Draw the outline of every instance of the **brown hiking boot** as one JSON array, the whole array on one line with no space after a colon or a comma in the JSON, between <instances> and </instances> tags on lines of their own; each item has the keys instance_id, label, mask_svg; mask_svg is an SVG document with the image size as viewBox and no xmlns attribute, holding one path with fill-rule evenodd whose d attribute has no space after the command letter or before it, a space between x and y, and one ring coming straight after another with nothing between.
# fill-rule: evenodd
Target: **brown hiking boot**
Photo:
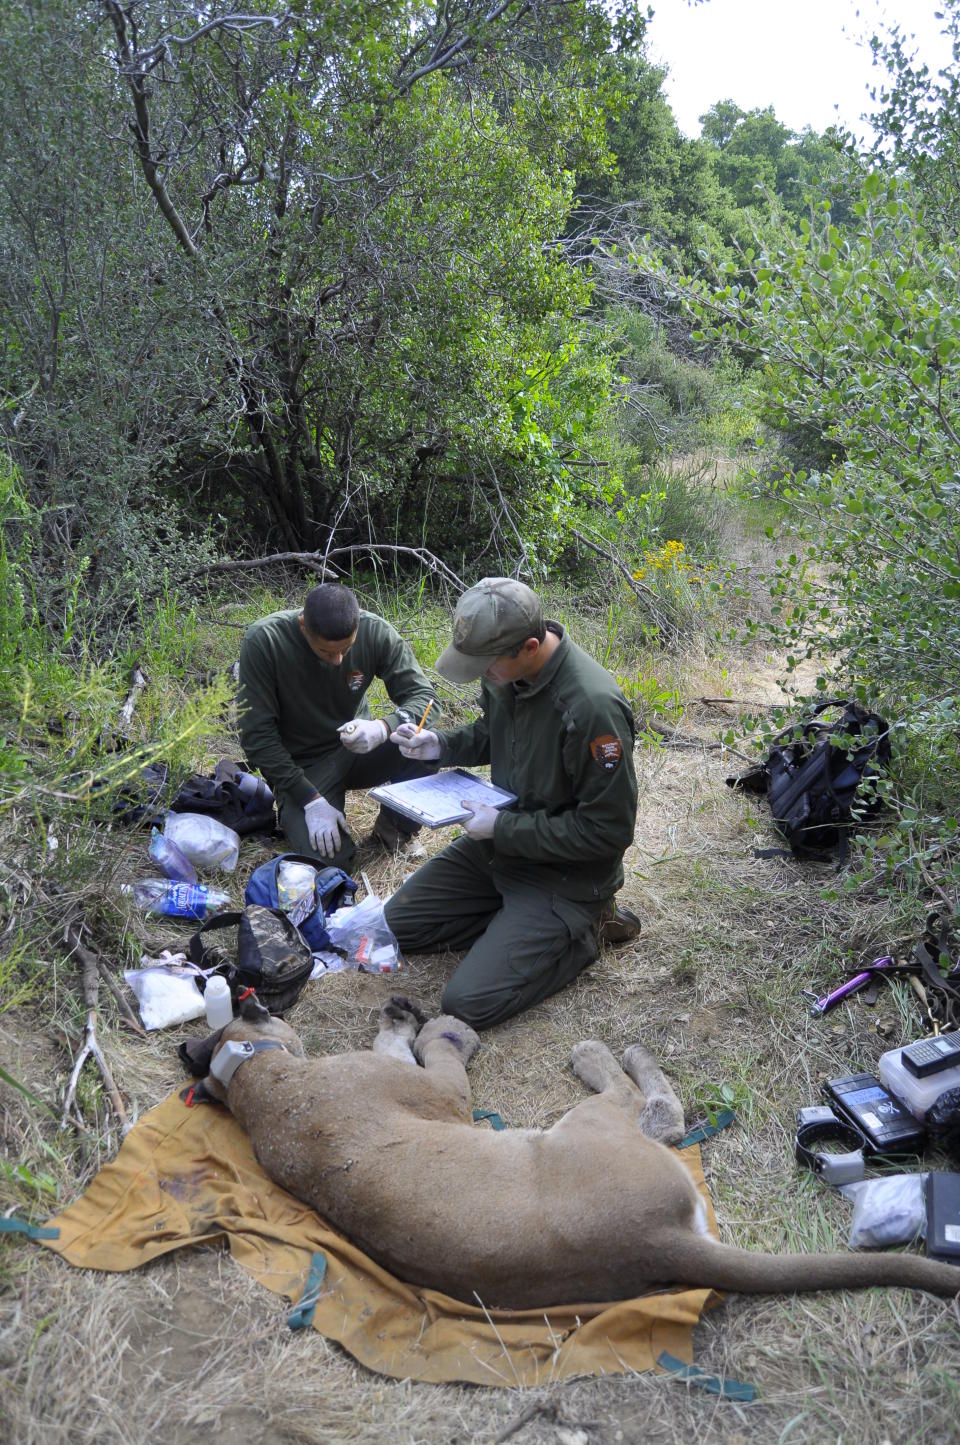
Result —
<instances>
[{"instance_id":1,"label":"brown hiking boot","mask_svg":"<svg viewBox=\"0 0 960 1445\"><path fill-rule=\"evenodd\" d=\"M616 945L638 938L641 930L641 920L633 911L610 900L605 907L597 927L598 941L601 946Z\"/></svg>"},{"instance_id":2,"label":"brown hiking boot","mask_svg":"<svg viewBox=\"0 0 960 1445\"><path fill-rule=\"evenodd\" d=\"M420 828L413 828L409 831L403 831L398 825L392 815L381 809L371 831L370 841L378 844L391 854L404 851L414 840Z\"/></svg>"}]
</instances>

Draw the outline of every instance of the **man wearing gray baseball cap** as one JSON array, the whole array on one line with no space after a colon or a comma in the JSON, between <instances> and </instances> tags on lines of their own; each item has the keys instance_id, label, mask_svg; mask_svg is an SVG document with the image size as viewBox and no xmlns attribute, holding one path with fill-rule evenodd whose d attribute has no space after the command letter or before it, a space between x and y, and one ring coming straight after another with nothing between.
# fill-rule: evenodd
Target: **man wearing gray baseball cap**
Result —
<instances>
[{"instance_id":1,"label":"man wearing gray baseball cap","mask_svg":"<svg viewBox=\"0 0 960 1445\"><path fill-rule=\"evenodd\" d=\"M640 926L637 917L613 902L623 879L622 857L634 836L637 799L633 713L610 674L572 641L559 623L544 620L539 596L516 578L484 578L460 597L453 620L453 640L437 661L436 670L453 683L481 680L481 713L475 722L442 733L402 723L391 736L405 757L441 765L490 764L493 783L518 795L516 806L500 811L486 805L472 807L462 835L423 865L388 901L385 915L404 953L467 950L444 990L441 1008L479 1029L501 1022L562 988L597 958L601 944L636 937Z\"/></svg>"}]
</instances>

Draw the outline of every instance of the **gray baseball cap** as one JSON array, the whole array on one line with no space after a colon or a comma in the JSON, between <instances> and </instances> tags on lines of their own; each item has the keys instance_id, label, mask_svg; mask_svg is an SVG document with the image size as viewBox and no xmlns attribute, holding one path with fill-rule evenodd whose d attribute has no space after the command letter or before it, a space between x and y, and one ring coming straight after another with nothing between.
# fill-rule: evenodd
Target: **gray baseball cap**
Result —
<instances>
[{"instance_id":1,"label":"gray baseball cap","mask_svg":"<svg viewBox=\"0 0 960 1445\"><path fill-rule=\"evenodd\" d=\"M452 682L465 683L480 677L496 659L541 630L542 610L539 598L527 585L515 579L500 577L483 578L461 596L453 620L453 640L434 664L438 673Z\"/></svg>"}]
</instances>

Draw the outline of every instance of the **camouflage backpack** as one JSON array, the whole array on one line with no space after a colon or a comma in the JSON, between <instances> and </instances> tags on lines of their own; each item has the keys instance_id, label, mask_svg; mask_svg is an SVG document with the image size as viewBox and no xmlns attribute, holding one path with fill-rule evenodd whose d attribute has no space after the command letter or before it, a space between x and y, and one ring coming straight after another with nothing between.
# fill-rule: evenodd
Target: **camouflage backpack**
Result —
<instances>
[{"instance_id":1,"label":"camouflage backpack","mask_svg":"<svg viewBox=\"0 0 960 1445\"><path fill-rule=\"evenodd\" d=\"M204 969L216 968L228 981L235 1006L240 995L252 988L261 1003L273 1014L282 1014L296 1003L312 971L313 961L310 948L298 929L282 910L249 904L243 911L222 913L203 924L190 940L187 951L192 962ZM234 930L233 948L212 936L223 930Z\"/></svg>"}]
</instances>

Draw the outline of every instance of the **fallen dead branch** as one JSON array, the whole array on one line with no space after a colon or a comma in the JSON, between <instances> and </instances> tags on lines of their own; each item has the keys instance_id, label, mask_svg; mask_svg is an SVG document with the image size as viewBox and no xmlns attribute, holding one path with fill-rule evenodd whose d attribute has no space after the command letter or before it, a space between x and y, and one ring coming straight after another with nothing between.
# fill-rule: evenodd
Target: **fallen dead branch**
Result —
<instances>
[{"instance_id":1,"label":"fallen dead branch","mask_svg":"<svg viewBox=\"0 0 960 1445\"><path fill-rule=\"evenodd\" d=\"M86 1013L83 1044L75 1059L65 1094L61 1116L61 1126L65 1127L73 1112L73 1122L83 1123L76 1101L76 1090L81 1071L87 1059L92 1057L96 1063L123 1135L129 1127L129 1120L111 1071L101 1050L96 1033L100 972L97 955L83 945L81 937L84 924L75 920L67 924L63 935L72 956L76 956L81 965L83 997Z\"/></svg>"},{"instance_id":2,"label":"fallen dead branch","mask_svg":"<svg viewBox=\"0 0 960 1445\"><path fill-rule=\"evenodd\" d=\"M755 759L722 742L707 742L701 739L684 736L675 729L650 718L644 721L644 727L659 737L661 746L682 749L691 749L701 751L718 751L723 754L738 758L747 763L754 763Z\"/></svg>"},{"instance_id":3,"label":"fallen dead branch","mask_svg":"<svg viewBox=\"0 0 960 1445\"><path fill-rule=\"evenodd\" d=\"M208 573L247 570L294 561L317 573L322 580L327 577L336 578L342 575L340 570L330 564L332 557L348 557L352 560L353 554L368 554L375 557L381 553L412 556L428 571L436 575L459 592L466 590L466 584L446 563L425 548L406 546L369 543L308 552L280 552L257 558L241 559L227 559L208 565L201 570Z\"/></svg>"},{"instance_id":4,"label":"fallen dead branch","mask_svg":"<svg viewBox=\"0 0 960 1445\"><path fill-rule=\"evenodd\" d=\"M140 694L147 686L149 682L148 676L137 663L132 670L130 690L121 709L117 729L117 733L121 738L128 739L134 713Z\"/></svg>"},{"instance_id":5,"label":"fallen dead branch","mask_svg":"<svg viewBox=\"0 0 960 1445\"><path fill-rule=\"evenodd\" d=\"M571 535L590 550L605 558L619 572L634 595L649 607L661 631L675 643L679 640L679 632L675 625L670 622L660 606L655 592L636 578L630 565L611 548L575 529L571 529Z\"/></svg>"}]
</instances>

